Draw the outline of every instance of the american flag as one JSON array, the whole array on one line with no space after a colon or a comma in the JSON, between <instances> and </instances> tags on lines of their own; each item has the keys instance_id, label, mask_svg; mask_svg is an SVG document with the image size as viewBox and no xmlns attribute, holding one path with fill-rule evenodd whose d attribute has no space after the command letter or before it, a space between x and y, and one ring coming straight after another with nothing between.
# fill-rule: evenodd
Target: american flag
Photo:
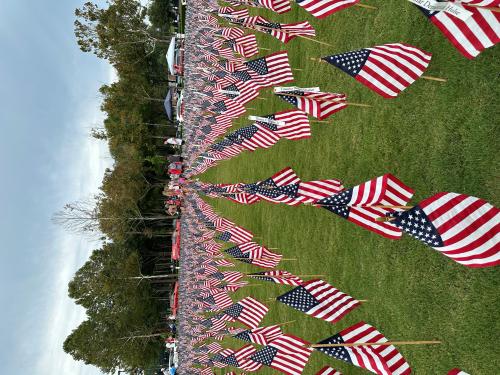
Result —
<instances>
[{"instance_id":1,"label":"american flag","mask_svg":"<svg viewBox=\"0 0 500 375\"><path fill-rule=\"evenodd\" d=\"M420 6L416 5L424 14L449 40L461 54L470 59L476 58L484 49L494 46L500 41L500 13L487 9L465 4L460 5L473 15L464 21L455 16L444 11L430 11ZM496 0L473 0L466 2L470 5L493 6L499 7L499 2Z\"/></svg>"},{"instance_id":2,"label":"american flag","mask_svg":"<svg viewBox=\"0 0 500 375\"><path fill-rule=\"evenodd\" d=\"M210 275L210 277L223 281L230 283L239 281L240 279L244 277L244 276L245 275L240 272L236 271L226 271L222 272L218 272Z\"/></svg>"},{"instance_id":3,"label":"american flag","mask_svg":"<svg viewBox=\"0 0 500 375\"><path fill-rule=\"evenodd\" d=\"M241 9L235 9L231 7L219 7L218 10L219 15L223 17L228 16L238 18L245 18L249 16L249 12L247 8Z\"/></svg>"},{"instance_id":4,"label":"american flag","mask_svg":"<svg viewBox=\"0 0 500 375\"><path fill-rule=\"evenodd\" d=\"M275 132L284 138L291 140L296 140L308 138L311 136L310 124L307 115L303 111L297 110L286 110L288 111L279 112L269 115L262 116L262 117L275 121L284 123L276 126ZM256 120L257 124L265 124L267 123Z\"/></svg>"},{"instance_id":5,"label":"american flag","mask_svg":"<svg viewBox=\"0 0 500 375\"><path fill-rule=\"evenodd\" d=\"M447 375L469 375L469 374L462 370L458 368L453 368L455 369L450 370Z\"/></svg>"},{"instance_id":6,"label":"american flag","mask_svg":"<svg viewBox=\"0 0 500 375\"><path fill-rule=\"evenodd\" d=\"M331 367L327 366L319 370L315 375L344 375L339 371L338 371Z\"/></svg>"},{"instance_id":7,"label":"american flag","mask_svg":"<svg viewBox=\"0 0 500 375\"><path fill-rule=\"evenodd\" d=\"M240 332L232 337L245 341L255 343L261 345L268 345L272 341L284 334L283 333L280 327L276 325L271 325L273 326L260 327L253 329Z\"/></svg>"},{"instance_id":8,"label":"american flag","mask_svg":"<svg viewBox=\"0 0 500 375\"><path fill-rule=\"evenodd\" d=\"M241 128L225 137L240 145L246 149L252 151L256 150L258 148L268 148L272 146L278 142L281 137L276 133L264 126L258 125L252 125Z\"/></svg>"},{"instance_id":9,"label":"american flag","mask_svg":"<svg viewBox=\"0 0 500 375\"><path fill-rule=\"evenodd\" d=\"M382 45L325 57L322 59L337 67L380 95L386 98L393 98L409 86L422 75L428 66L431 59L431 54L407 44L396 43Z\"/></svg>"},{"instance_id":10,"label":"american flag","mask_svg":"<svg viewBox=\"0 0 500 375\"><path fill-rule=\"evenodd\" d=\"M200 369L199 372L200 375L214 375L214 373L211 368L203 368L205 369Z\"/></svg>"},{"instance_id":11,"label":"american flag","mask_svg":"<svg viewBox=\"0 0 500 375\"><path fill-rule=\"evenodd\" d=\"M352 310L360 305L359 301L340 291L322 280L317 279L308 281L281 296L277 297L277 301L285 304L295 309L315 317L332 323L336 323L340 320Z\"/></svg>"},{"instance_id":12,"label":"american flag","mask_svg":"<svg viewBox=\"0 0 500 375\"><path fill-rule=\"evenodd\" d=\"M244 35L244 31L242 29L235 27L225 27L220 29L215 33L226 39L238 38Z\"/></svg>"},{"instance_id":13,"label":"american flag","mask_svg":"<svg viewBox=\"0 0 500 375\"><path fill-rule=\"evenodd\" d=\"M259 51L257 42L256 37L253 33L249 35L245 35L241 37L233 39L228 39L226 42L228 46L241 55L245 57L250 57L258 53Z\"/></svg>"},{"instance_id":14,"label":"american flag","mask_svg":"<svg viewBox=\"0 0 500 375\"><path fill-rule=\"evenodd\" d=\"M260 201L259 197L255 195L246 193L237 193L233 194L229 194L224 197L228 199L241 204L250 205Z\"/></svg>"},{"instance_id":15,"label":"american flag","mask_svg":"<svg viewBox=\"0 0 500 375\"><path fill-rule=\"evenodd\" d=\"M207 303L211 306L212 311L217 311L228 307L232 305L233 303L232 299L229 296L225 291L221 290L217 293L212 295L203 301Z\"/></svg>"},{"instance_id":16,"label":"american flag","mask_svg":"<svg viewBox=\"0 0 500 375\"><path fill-rule=\"evenodd\" d=\"M217 353L223 350L222 346L218 343L214 342L207 345L206 344L207 352L210 353Z\"/></svg>"},{"instance_id":17,"label":"american flag","mask_svg":"<svg viewBox=\"0 0 500 375\"><path fill-rule=\"evenodd\" d=\"M246 85L240 81L238 81L235 77L233 82L228 85L217 84L220 86L220 90L223 90L226 96L243 105L256 98L259 94L256 88L249 85Z\"/></svg>"},{"instance_id":18,"label":"american flag","mask_svg":"<svg viewBox=\"0 0 500 375\"><path fill-rule=\"evenodd\" d=\"M225 357L223 361L228 365L239 368L244 370L253 372L259 370L263 365L248 358L255 353L256 349L251 345L246 345L233 353L229 356Z\"/></svg>"},{"instance_id":19,"label":"american flag","mask_svg":"<svg viewBox=\"0 0 500 375\"><path fill-rule=\"evenodd\" d=\"M230 261L223 259L219 259L221 260L215 260L215 265L219 267L234 267L235 265L234 263L228 262Z\"/></svg>"},{"instance_id":20,"label":"american flag","mask_svg":"<svg viewBox=\"0 0 500 375\"><path fill-rule=\"evenodd\" d=\"M328 355L338 359L380 375L406 375L411 373L411 369L406 361L403 357L393 345L388 345L384 346L378 345L370 346L355 346L349 347L345 346L317 348L316 349ZM350 327L345 329L333 336L318 343L321 344L367 343L383 343L388 341L383 335L372 326L364 322L360 322Z\"/></svg>"},{"instance_id":21,"label":"american flag","mask_svg":"<svg viewBox=\"0 0 500 375\"><path fill-rule=\"evenodd\" d=\"M320 120L327 118L337 112L347 107L347 99L345 94L318 92L309 92L298 89L293 91L279 92L275 91L275 93L278 97L291 104L310 115L319 119Z\"/></svg>"},{"instance_id":22,"label":"american flag","mask_svg":"<svg viewBox=\"0 0 500 375\"><path fill-rule=\"evenodd\" d=\"M219 235L217 239L227 242L231 242L237 244L248 242L252 240L253 236L252 232L251 232L244 228L240 226L235 226Z\"/></svg>"},{"instance_id":23,"label":"american flag","mask_svg":"<svg viewBox=\"0 0 500 375\"><path fill-rule=\"evenodd\" d=\"M282 203L294 205L298 203L295 198L297 188L296 187L300 179L290 167L287 167L266 180L252 184L247 184L243 187L248 193L259 197L274 203ZM287 186L291 187L292 191L288 191Z\"/></svg>"},{"instance_id":24,"label":"american flag","mask_svg":"<svg viewBox=\"0 0 500 375\"><path fill-rule=\"evenodd\" d=\"M314 17L322 19L334 13L356 4L360 2L360 0L297 0L297 4L302 7L308 12L312 14Z\"/></svg>"},{"instance_id":25,"label":"american flag","mask_svg":"<svg viewBox=\"0 0 500 375\"><path fill-rule=\"evenodd\" d=\"M255 328L259 326L260 323L267 313L269 308L260 302L255 299L251 297L246 297L233 305L224 311L227 318L233 321L238 321L247 326L251 328Z\"/></svg>"},{"instance_id":26,"label":"american flag","mask_svg":"<svg viewBox=\"0 0 500 375\"><path fill-rule=\"evenodd\" d=\"M295 23L284 24L271 22L260 16L253 16L242 19L236 19L232 21L247 27L254 29L271 35L284 43L287 43L295 38L300 36L309 37L315 37L315 29L306 21Z\"/></svg>"},{"instance_id":27,"label":"american flag","mask_svg":"<svg viewBox=\"0 0 500 375\"><path fill-rule=\"evenodd\" d=\"M281 260L282 256L283 255L275 253L260 245L254 242L246 242L230 248L224 251L228 254L245 263L253 264L253 265L265 268L273 268L277 266Z\"/></svg>"},{"instance_id":28,"label":"american flag","mask_svg":"<svg viewBox=\"0 0 500 375\"><path fill-rule=\"evenodd\" d=\"M258 78L266 81L266 85L269 86L285 83L293 81L293 74L289 63L288 54L285 50L268 55L267 56L246 62L245 65L250 71L257 73Z\"/></svg>"},{"instance_id":29,"label":"american flag","mask_svg":"<svg viewBox=\"0 0 500 375\"><path fill-rule=\"evenodd\" d=\"M305 281L287 271L281 270L274 270L272 271L268 271L249 274L248 276L257 280L275 282L273 283L295 286L299 286Z\"/></svg>"},{"instance_id":30,"label":"american flag","mask_svg":"<svg viewBox=\"0 0 500 375\"><path fill-rule=\"evenodd\" d=\"M468 267L486 267L500 265L500 210L484 200L462 194L442 192L424 200L408 211L393 213L396 218L392 223L406 233L428 245L457 262Z\"/></svg>"},{"instance_id":31,"label":"american flag","mask_svg":"<svg viewBox=\"0 0 500 375\"><path fill-rule=\"evenodd\" d=\"M402 231L392 223L376 221L378 218L386 216L387 213L395 210L379 206L403 206L407 204L413 196L414 190L403 183L391 174L386 174L354 187L315 202L320 206L366 229L374 232L384 237L392 239L400 239L402 235Z\"/></svg>"},{"instance_id":32,"label":"american flag","mask_svg":"<svg viewBox=\"0 0 500 375\"><path fill-rule=\"evenodd\" d=\"M292 335L282 335L271 342L252 356L251 359L255 361L263 364L283 373L289 375L301 375L307 363L312 352L312 348L307 347L311 344L302 339Z\"/></svg>"}]
</instances>

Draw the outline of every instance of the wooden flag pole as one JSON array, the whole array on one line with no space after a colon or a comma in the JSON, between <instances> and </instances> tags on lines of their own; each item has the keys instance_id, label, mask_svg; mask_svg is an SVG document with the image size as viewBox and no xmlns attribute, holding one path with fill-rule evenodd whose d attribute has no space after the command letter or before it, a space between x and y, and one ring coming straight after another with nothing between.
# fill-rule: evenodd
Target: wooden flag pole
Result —
<instances>
[{"instance_id":1,"label":"wooden flag pole","mask_svg":"<svg viewBox=\"0 0 500 375\"><path fill-rule=\"evenodd\" d=\"M289 321L277 324L273 324L273 326L281 327L282 326L294 323L296 321L294 320L290 321Z\"/></svg>"},{"instance_id":2,"label":"wooden flag pole","mask_svg":"<svg viewBox=\"0 0 500 375\"><path fill-rule=\"evenodd\" d=\"M480 9L488 10L494 12L500 12L500 8L492 7L487 7L475 4L464 4L471 7L481 8Z\"/></svg>"},{"instance_id":3,"label":"wooden flag pole","mask_svg":"<svg viewBox=\"0 0 500 375\"><path fill-rule=\"evenodd\" d=\"M259 49L267 51L270 51L272 49L268 48L260 47Z\"/></svg>"},{"instance_id":4,"label":"wooden flag pole","mask_svg":"<svg viewBox=\"0 0 500 375\"><path fill-rule=\"evenodd\" d=\"M429 76L422 75L420 78L427 80L442 82L447 82L447 79L437 77Z\"/></svg>"},{"instance_id":5,"label":"wooden flag pole","mask_svg":"<svg viewBox=\"0 0 500 375\"><path fill-rule=\"evenodd\" d=\"M362 343L364 342L351 343L329 344L316 344L309 346L312 348L318 348L349 347L372 346L379 346L402 345L422 345L439 344L443 343L440 341L390 341L386 342L370 342Z\"/></svg>"},{"instance_id":6,"label":"wooden flag pole","mask_svg":"<svg viewBox=\"0 0 500 375\"><path fill-rule=\"evenodd\" d=\"M377 10L378 8L373 6L362 4L356 3L358 4L354 4L355 6L367 9L373 10Z\"/></svg>"}]
</instances>

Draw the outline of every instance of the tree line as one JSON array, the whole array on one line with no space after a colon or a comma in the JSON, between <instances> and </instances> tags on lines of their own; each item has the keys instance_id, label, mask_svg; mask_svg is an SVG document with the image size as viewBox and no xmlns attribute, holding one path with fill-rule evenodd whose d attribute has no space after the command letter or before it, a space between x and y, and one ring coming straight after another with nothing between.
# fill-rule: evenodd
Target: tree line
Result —
<instances>
[{"instance_id":1,"label":"tree line","mask_svg":"<svg viewBox=\"0 0 500 375\"><path fill-rule=\"evenodd\" d=\"M164 336L170 334L166 319L173 278L147 279L147 275L164 274L173 269L170 262L173 219L165 214L161 192L167 179L165 167L166 156L174 151L160 141L160 137L175 135L175 129L165 116L163 101L168 89L168 71L165 55L173 30L174 14L169 0L151 0L146 8L136 0L109 0L104 8L89 1L76 10L74 26L76 40L81 50L106 60L115 68L118 78L115 82L102 86L99 91L102 98L101 108L106 117L102 126L94 127L89 134L96 139L107 142L114 162L112 168L106 170L99 193L85 200L69 203L54 215L53 221L72 232L98 239L102 245L94 251L88 260L75 274L68 287L69 296L86 309L87 317L65 340L63 347L73 358L95 366L107 374L119 369L130 371L155 366L162 351Z\"/></svg>"}]
</instances>

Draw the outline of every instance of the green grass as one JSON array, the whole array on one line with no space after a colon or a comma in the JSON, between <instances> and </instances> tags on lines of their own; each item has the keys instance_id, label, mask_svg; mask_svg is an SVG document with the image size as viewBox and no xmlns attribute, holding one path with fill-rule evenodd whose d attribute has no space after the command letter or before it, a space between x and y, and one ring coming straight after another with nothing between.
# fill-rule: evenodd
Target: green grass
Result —
<instances>
[{"instance_id":1,"label":"green grass","mask_svg":"<svg viewBox=\"0 0 500 375\"><path fill-rule=\"evenodd\" d=\"M320 86L323 91L346 92L351 101L372 104L373 108L349 108L331 117L328 124L313 124L311 139L299 141L282 140L270 149L244 153L210 170L201 177L204 181L230 183L240 181L250 182L266 178L282 168L290 165L303 180L338 178L348 187L388 172L392 173L416 190L414 202L440 191L454 191L484 198L497 206L500 202L499 179L499 154L497 113L499 49L489 49L472 61L463 58L430 22L408 1L373 0L364 2L379 8L375 11L352 7L324 20L317 20L294 4L292 12L281 15L254 9L250 11L280 22L295 22L307 19L317 30L317 39L335 46L329 47L298 38L285 46L270 36L258 33L259 45L275 51L288 50L292 67L305 70L296 72L294 85L306 87ZM262 237L265 245L278 248L286 258L299 258L296 262L286 261L279 267L296 274L325 274L325 280L352 296L369 301L335 325L305 315L278 303L266 300L288 291L289 287L269 284L245 288L234 295L235 300L249 294L269 304L270 310L263 324L297 320L283 329L313 342L327 337L360 320L371 323L389 338L395 340L442 340L444 344L432 346L398 347L416 374L446 374L452 367L460 367L472 374L498 374L499 346L497 342L499 302L499 273L497 269L469 269L457 264L415 240L405 237L399 241L388 240L345 221L325 210L311 207L287 207L263 202L247 207L223 200L211 199L211 203L218 212ZM447 84L419 80L395 99L385 100L333 66L311 62L310 57L314 58L389 42L406 42L433 53L433 58L426 75L448 78ZM303 374L312 375L327 363L347 374L363 374L367 372L315 352ZM256 100L246 106L255 108L246 114L264 115L291 107L272 96L270 89L260 93L268 100ZM247 123L246 116L235 121L234 129ZM227 338L224 344L238 347L244 344ZM276 374L272 369L266 369L262 374ZM243 270L258 270L247 266L238 266Z\"/></svg>"}]
</instances>

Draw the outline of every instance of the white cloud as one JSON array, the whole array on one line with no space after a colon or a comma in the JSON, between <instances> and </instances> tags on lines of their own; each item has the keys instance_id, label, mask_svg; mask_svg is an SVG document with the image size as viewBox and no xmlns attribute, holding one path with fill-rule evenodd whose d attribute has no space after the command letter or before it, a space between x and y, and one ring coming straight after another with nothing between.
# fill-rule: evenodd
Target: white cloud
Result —
<instances>
[{"instance_id":1,"label":"white cloud","mask_svg":"<svg viewBox=\"0 0 500 375\"><path fill-rule=\"evenodd\" d=\"M35 366L36 374L72 374L91 375L100 373L96 368L74 361L72 357L63 352L62 344L67 335L85 319L85 311L74 303L67 295L67 286L76 270L83 265L92 251L99 244L75 236L65 232L61 228L54 227L55 232L53 246L54 252L51 267L45 271L51 283L43 293L49 307L46 316L39 322L44 328L45 336L40 338L40 350L38 354L38 359ZM83 199L97 192L105 169L111 166L112 162L105 142L96 140L87 135L89 124L102 123L104 114L99 110L99 98L83 104L75 113L76 124L71 124L72 129L68 129L67 142L64 150L59 153L67 157L67 174L63 180L70 183L62 185L64 190L61 197L66 202ZM116 80L116 72L110 67L108 75L109 82ZM62 176L53 176L54 179Z\"/></svg>"}]
</instances>

